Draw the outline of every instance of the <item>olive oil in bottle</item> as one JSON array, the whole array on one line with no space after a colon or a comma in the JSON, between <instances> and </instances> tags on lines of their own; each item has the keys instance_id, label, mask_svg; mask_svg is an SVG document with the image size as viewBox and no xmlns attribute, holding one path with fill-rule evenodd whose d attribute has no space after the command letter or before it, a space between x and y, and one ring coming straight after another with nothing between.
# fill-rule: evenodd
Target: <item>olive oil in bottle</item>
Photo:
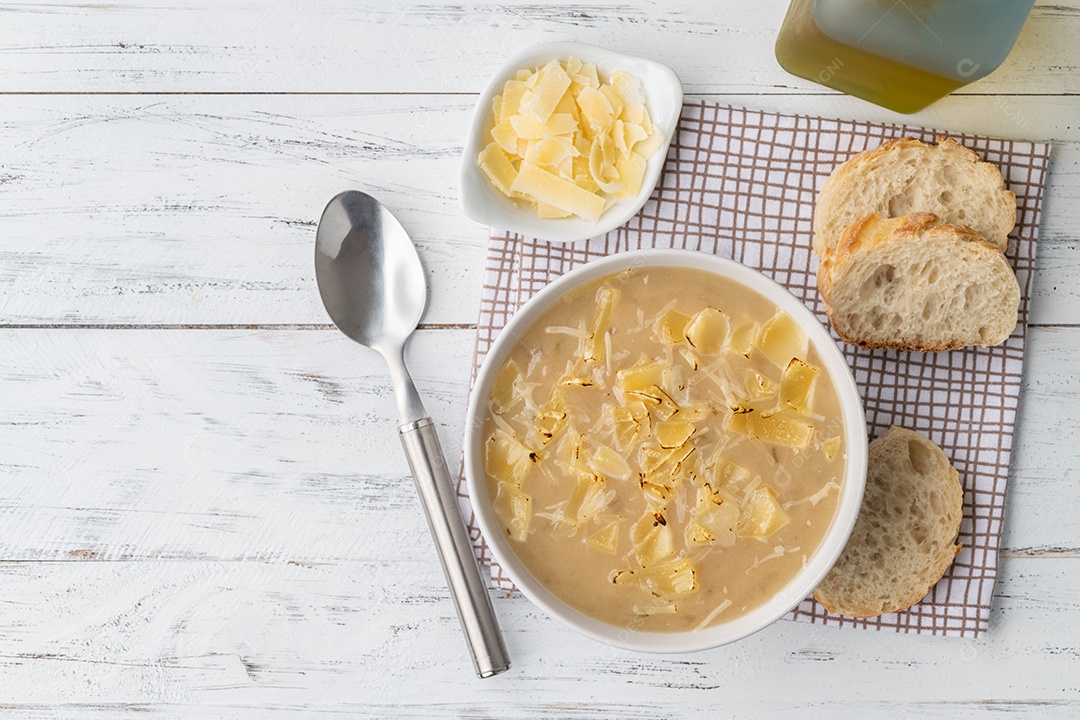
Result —
<instances>
[{"instance_id":1,"label":"olive oil in bottle","mask_svg":"<svg viewBox=\"0 0 1080 720\"><path fill-rule=\"evenodd\" d=\"M960 87L986 76L1005 61L1035 0L792 0L774 49L780 65L788 72L902 113L915 113Z\"/></svg>"}]
</instances>

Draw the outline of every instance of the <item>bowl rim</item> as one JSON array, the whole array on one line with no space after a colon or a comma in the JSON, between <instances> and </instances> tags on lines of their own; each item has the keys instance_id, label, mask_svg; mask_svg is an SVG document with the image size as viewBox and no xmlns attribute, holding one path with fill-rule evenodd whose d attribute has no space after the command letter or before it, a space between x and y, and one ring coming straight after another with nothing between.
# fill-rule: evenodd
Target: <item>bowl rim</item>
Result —
<instances>
[{"instance_id":1,"label":"bowl rim","mask_svg":"<svg viewBox=\"0 0 1080 720\"><path fill-rule=\"evenodd\" d=\"M550 242L575 242L607 233L624 224L641 210L658 184L681 113L684 94L681 80L675 71L667 65L644 57L622 53L586 43L563 41L533 46L515 54L496 71L480 95L473 109L462 153L459 174L459 204L466 217L480 223ZM647 105L655 125L665 136L663 143L647 160L646 173L638 194L608 207L595 224L579 218L539 218L531 210L514 206L494 188L475 161L485 143L482 137L493 98L518 70L558 58L563 59L571 56L589 62L617 67L640 66L660 80L649 83L636 72L643 85ZM654 111L659 101L657 94L666 88L666 98L674 108L668 117L657 117Z\"/></svg>"},{"instance_id":2,"label":"bowl rim","mask_svg":"<svg viewBox=\"0 0 1080 720\"><path fill-rule=\"evenodd\" d=\"M619 648L654 653L692 652L713 648L750 636L776 621L800 603L825 577L841 553L854 526L865 487L868 445L866 421L862 401L852 373L838 345L812 311L788 290L760 272L729 259L699 251L672 249L646 249L613 254L581 265L548 284L514 314L492 344L478 372L469 398L464 446L464 464L467 487L477 521L494 558L527 598L547 613L583 635ZM821 544L796 575L774 597L739 618L700 630L672 633L643 632L608 624L578 611L553 595L525 569L494 524L493 510L482 482L483 420L491 382L516 339L515 328L525 328L554 301L582 284L622 270L645 267L680 267L705 270L747 285L789 313L813 342L840 396L847 460L837 508Z\"/></svg>"}]
</instances>

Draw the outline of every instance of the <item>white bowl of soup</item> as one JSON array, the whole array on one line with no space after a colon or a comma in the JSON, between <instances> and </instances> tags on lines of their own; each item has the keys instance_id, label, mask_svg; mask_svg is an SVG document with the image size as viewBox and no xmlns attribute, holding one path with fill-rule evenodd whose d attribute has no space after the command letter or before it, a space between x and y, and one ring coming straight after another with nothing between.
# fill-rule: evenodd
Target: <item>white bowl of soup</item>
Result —
<instances>
[{"instance_id":1,"label":"white bowl of soup","mask_svg":"<svg viewBox=\"0 0 1080 720\"><path fill-rule=\"evenodd\" d=\"M476 517L496 560L523 593L544 610L589 637L639 651L678 652L711 648L751 635L789 612L824 578L842 550L856 519L865 486L867 431L861 400L844 357L823 325L803 303L763 274L727 259L689 250L645 250L614 255L583 265L548 285L515 314L493 344L478 375L469 404L464 467Z\"/></svg>"}]
</instances>

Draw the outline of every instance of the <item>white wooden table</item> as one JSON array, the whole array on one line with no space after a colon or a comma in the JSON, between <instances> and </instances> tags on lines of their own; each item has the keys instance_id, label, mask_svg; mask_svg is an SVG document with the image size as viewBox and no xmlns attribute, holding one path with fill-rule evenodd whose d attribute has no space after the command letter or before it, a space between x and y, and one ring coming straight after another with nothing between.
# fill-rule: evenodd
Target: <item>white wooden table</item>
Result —
<instances>
[{"instance_id":1,"label":"white wooden table","mask_svg":"<svg viewBox=\"0 0 1080 720\"><path fill-rule=\"evenodd\" d=\"M368 189L394 209L419 245L432 287L430 309L409 356L454 467L458 459L487 230L462 218L455 198L458 155L475 95L505 57L526 45L568 38L649 55L677 69L689 96L767 109L886 121L901 117L786 75L773 60L772 44L787 2L593 0L589 4L337 1L68 4L0 3L0 716L7 718L376 716L613 717L725 716L795 718L1080 717L1080 52L1080 0L1037 6L1003 69L911 119L927 126L1055 143L1044 211L1022 413L1012 466L1002 565L990 632L979 641L879 634L781 622L737 645L687 656L649 657L600 646L548 619L521 597L495 597L515 668L494 680L475 680L393 428L393 409L382 362L330 327L317 298L312 261L315 222L327 198L346 188Z\"/></svg>"}]
</instances>

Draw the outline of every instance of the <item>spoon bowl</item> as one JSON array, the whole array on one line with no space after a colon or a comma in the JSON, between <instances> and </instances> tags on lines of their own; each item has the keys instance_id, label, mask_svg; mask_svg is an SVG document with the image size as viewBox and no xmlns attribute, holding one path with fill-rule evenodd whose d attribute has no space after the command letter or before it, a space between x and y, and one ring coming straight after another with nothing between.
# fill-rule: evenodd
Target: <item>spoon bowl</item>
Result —
<instances>
[{"instance_id":1,"label":"spoon bowl","mask_svg":"<svg viewBox=\"0 0 1080 720\"><path fill-rule=\"evenodd\" d=\"M425 309L427 297L424 272L414 245L398 220L379 202L367 194L351 191L337 195L328 204L318 225L316 241L316 277L324 305L335 324L350 338L363 345L381 350L403 343L416 327Z\"/></svg>"}]
</instances>

